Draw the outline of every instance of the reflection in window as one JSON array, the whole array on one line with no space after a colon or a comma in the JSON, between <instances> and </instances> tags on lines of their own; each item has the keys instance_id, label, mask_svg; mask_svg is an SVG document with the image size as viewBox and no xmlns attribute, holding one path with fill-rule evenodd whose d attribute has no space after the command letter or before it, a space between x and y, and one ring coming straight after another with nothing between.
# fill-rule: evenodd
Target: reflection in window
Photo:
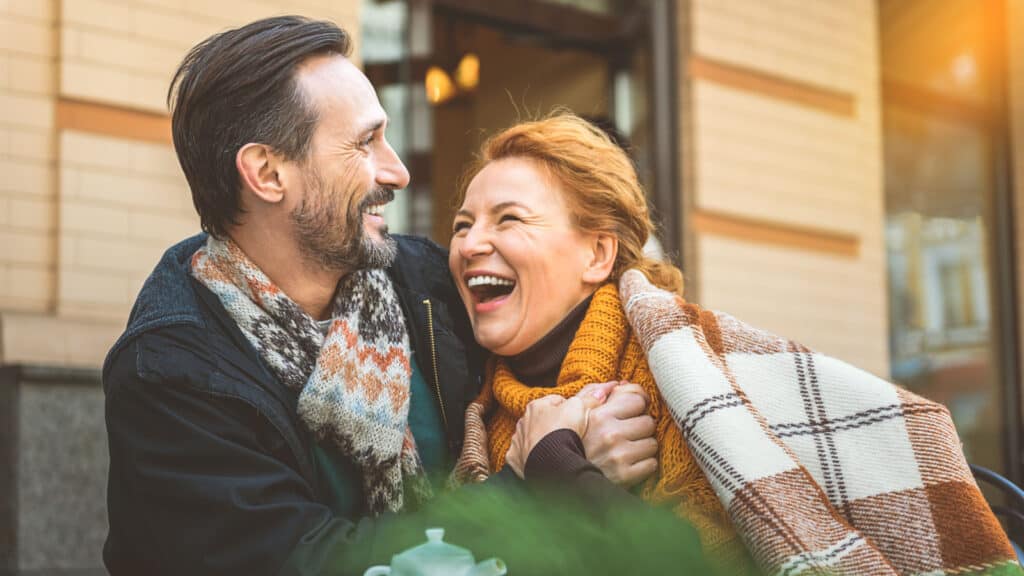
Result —
<instances>
[{"instance_id":1,"label":"reflection in window","mask_svg":"<svg viewBox=\"0 0 1024 576\"><path fill-rule=\"evenodd\" d=\"M968 0L880 0L879 9L882 40L883 118L886 204L886 241L888 254L892 375L899 383L950 408L970 461L1003 470L999 376L996 358L999 343L992 320L992 274L989 255L992 242L992 203L997 163L995 113L1002 104L996 78L999 47L989 31L1001 22L990 9L997 3Z\"/></svg>"},{"instance_id":2,"label":"reflection in window","mask_svg":"<svg viewBox=\"0 0 1024 576\"><path fill-rule=\"evenodd\" d=\"M532 0L516 11L497 10L489 3L449 1L425 2L370 0L362 3L362 62L390 120L388 138L410 171L411 184L385 212L391 230L428 236L445 245L450 235L452 208L463 172L486 137L521 120L540 116L556 108L570 109L583 116L607 121L629 139L641 179L650 187L654 181L649 143L655 125L648 119L649 4L643 0Z\"/></svg>"}]
</instances>

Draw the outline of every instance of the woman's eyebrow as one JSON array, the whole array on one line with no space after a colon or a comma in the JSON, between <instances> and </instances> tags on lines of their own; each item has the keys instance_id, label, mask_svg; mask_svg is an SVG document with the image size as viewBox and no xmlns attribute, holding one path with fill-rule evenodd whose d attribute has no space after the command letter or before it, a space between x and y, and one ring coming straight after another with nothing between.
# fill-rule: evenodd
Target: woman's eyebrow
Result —
<instances>
[{"instance_id":1,"label":"woman's eyebrow","mask_svg":"<svg viewBox=\"0 0 1024 576\"><path fill-rule=\"evenodd\" d=\"M493 213L501 211L508 208L515 207L526 209L528 208L525 205L519 202L515 201L506 201L495 205L489 210Z\"/></svg>"},{"instance_id":2,"label":"woman's eyebrow","mask_svg":"<svg viewBox=\"0 0 1024 576\"><path fill-rule=\"evenodd\" d=\"M508 208L515 207L527 209L526 205L516 201L506 201L495 205L488 211L492 213L496 213ZM455 217L462 216L469 218L473 218L473 213L465 209L460 209L455 213Z\"/></svg>"}]
</instances>

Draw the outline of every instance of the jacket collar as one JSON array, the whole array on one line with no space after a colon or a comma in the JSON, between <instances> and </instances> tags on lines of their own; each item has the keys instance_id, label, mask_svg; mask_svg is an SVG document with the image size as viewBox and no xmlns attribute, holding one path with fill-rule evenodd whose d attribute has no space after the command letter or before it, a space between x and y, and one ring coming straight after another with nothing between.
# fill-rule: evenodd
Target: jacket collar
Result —
<instances>
[{"instance_id":1,"label":"jacket collar","mask_svg":"<svg viewBox=\"0 0 1024 576\"><path fill-rule=\"evenodd\" d=\"M145 282L131 311L126 329L107 355L107 363L127 343L142 333L171 325L182 325L205 326L205 321L201 313L189 272L191 256L206 242L207 234L201 233L181 241L168 249Z\"/></svg>"},{"instance_id":2,"label":"jacket collar","mask_svg":"<svg viewBox=\"0 0 1024 576\"><path fill-rule=\"evenodd\" d=\"M167 250L143 285L130 314L127 327L108 353L104 366L128 343L143 333L173 325L188 325L207 328L207 319L201 308L200 299L190 273L192 256L206 242L208 234L200 233L179 242ZM433 284L443 285L447 278L447 266L439 271L436 263L427 260L417 244L418 239L395 234L399 245L399 256L389 274L408 305L409 293L413 293L418 297L423 293L435 292L436 288ZM417 284L425 284L414 288L408 285L407 280L410 276L418 280ZM405 312L411 311L407 305Z\"/></svg>"}]
</instances>

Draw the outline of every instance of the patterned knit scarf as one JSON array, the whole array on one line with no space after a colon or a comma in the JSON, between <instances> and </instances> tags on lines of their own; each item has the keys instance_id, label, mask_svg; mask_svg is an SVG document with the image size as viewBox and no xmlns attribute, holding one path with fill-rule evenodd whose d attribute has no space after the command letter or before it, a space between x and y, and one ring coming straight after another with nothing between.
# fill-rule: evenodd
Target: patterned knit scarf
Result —
<instances>
[{"instance_id":1,"label":"patterned knit scarf","mask_svg":"<svg viewBox=\"0 0 1024 576\"><path fill-rule=\"evenodd\" d=\"M339 283L333 305L332 322L325 336L316 322L270 280L232 241L211 238L192 256L192 275L219 297L221 303L275 376L298 394L298 416L319 443L332 447L353 460L361 475L366 512L373 515L402 509L407 497L416 505L431 494L408 423L411 371L409 342L398 298L384 270L361 270L346 275Z\"/></svg>"},{"instance_id":2,"label":"patterned knit scarf","mask_svg":"<svg viewBox=\"0 0 1024 576\"><path fill-rule=\"evenodd\" d=\"M496 359L489 365L484 390L467 412L466 440L456 473L465 479L479 481L502 468L517 423L529 402L550 394L572 397L588 383L624 380L641 385L651 398L649 412L656 422L656 437L659 446L658 473L642 485L640 495L646 501L669 506L697 528L704 548L733 567L745 564L746 552L731 526L728 516L690 452L682 435L662 401L641 347L630 329L614 285L609 283L596 292L563 362L555 388L532 387L519 382L503 359Z\"/></svg>"}]
</instances>

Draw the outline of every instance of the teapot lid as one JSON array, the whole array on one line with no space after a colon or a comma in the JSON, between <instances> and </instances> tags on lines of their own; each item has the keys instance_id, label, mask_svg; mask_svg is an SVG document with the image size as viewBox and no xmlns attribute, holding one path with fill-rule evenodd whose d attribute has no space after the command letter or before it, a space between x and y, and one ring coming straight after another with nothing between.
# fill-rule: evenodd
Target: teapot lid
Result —
<instances>
[{"instance_id":1,"label":"teapot lid","mask_svg":"<svg viewBox=\"0 0 1024 576\"><path fill-rule=\"evenodd\" d=\"M432 565L442 565L452 568L459 566L467 568L475 563L472 553L466 549L443 542L444 528L431 528L426 530L427 542L421 544L394 556L392 566L398 573L415 573L414 569Z\"/></svg>"}]
</instances>

